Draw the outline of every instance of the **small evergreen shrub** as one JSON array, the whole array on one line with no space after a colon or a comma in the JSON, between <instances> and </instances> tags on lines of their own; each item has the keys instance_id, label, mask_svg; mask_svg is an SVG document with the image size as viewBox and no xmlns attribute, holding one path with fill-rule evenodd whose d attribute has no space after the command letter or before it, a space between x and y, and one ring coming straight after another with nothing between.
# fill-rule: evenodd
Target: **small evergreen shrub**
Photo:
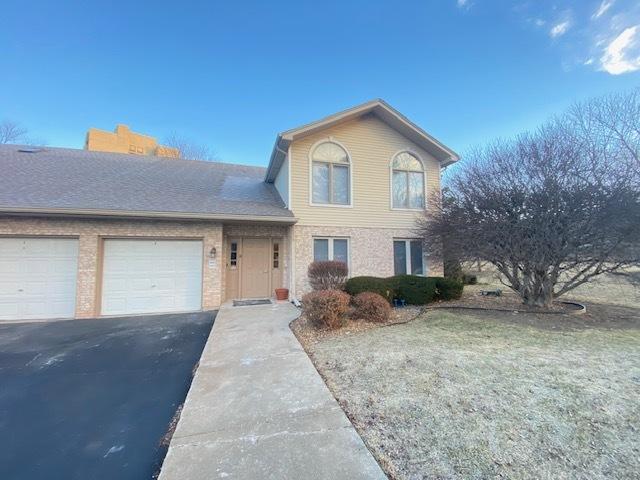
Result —
<instances>
[{"instance_id":1,"label":"small evergreen shrub","mask_svg":"<svg viewBox=\"0 0 640 480\"><path fill-rule=\"evenodd\" d=\"M346 282L345 289L348 293L355 296L364 292L369 292L379 294L391 304L394 299L403 299L408 305L422 305L439 300L448 300L460 298L463 288L463 282L453 279L438 277L427 277L412 275L398 275L390 278L370 277L353 277Z\"/></svg>"},{"instance_id":2,"label":"small evergreen shrub","mask_svg":"<svg viewBox=\"0 0 640 480\"><path fill-rule=\"evenodd\" d=\"M462 277L462 283L465 285L476 285L478 282L477 276L478 275L465 273Z\"/></svg>"},{"instance_id":3,"label":"small evergreen shrub","mask_svg":"<svg viewBox=\"0 0 640 480\"><path fill-rule=\"evenodd\" d=\"M415 305L423 305L434 301L436 296L436 282L434 278L411 275L397 275L388 279L394 290L397 298L404 299L406 304Z\"/></svg>"},{"instance_id":4,"label":"small evergreen shrub","mask_svg":"<svg viewBox=\"0 0 640 480\"><path fill-rule=\"evenodd\" d=\"M315 327L320 327L332 329L340 328L344 323L346 314L349 309L350 297L347 293L339 290L318 290L306 294L302 299L305 314Z\"/></svg>"},{"instance_id":5,"label":"small evergreen shrub","mask_svg":"<svg viewBox=\"0 0 640 480\"><path fill-rule=\"evenodd\" d=\"M317 261L310 264L308 270L308 277L311 287L315 290L339 290L343 289L346 280L348 276L348 267L346 263L337 261Z\"/></svg>"},{"instance_id":6,"label":"small evergreen shrub","mask_svg":"<svg viewBox=\"0 0 640 480\"><path fill-rule=\"evenodd\" d=\"M352 302L354 308L353 315L354 318L373 322L385 322L388 320L391 313L391 307L388 301L379 294L371 292L362 292L353 297Z\"/></svg>"},{"instance_id":7,"label":"small evergreen shrub","mask_svg":"<svg viewBox=\"0 0 640 480\"><path fill-rule=\"evenodd\" d=\"M345 285L345 291L351 295L354 296L364 292L370 292L378 294L391 303L396 296L396 293L390 282L386 278L367 276L363 276L359 277L354 277L348 280Z\"/></svg>"},{"instance_id":8,"label":"small evergreen shrub","mask_svg":"<svg viewBox=\"0 0 640 480\"><path fill-rule=\"evenodd\" d=\"M436 296L438 300L448 300L459 299L462 294L464 286L462 282L457 280L453 279L438 277L434 277L435 285L437 290L436 292Z\"/></svg>"}]
</instances>

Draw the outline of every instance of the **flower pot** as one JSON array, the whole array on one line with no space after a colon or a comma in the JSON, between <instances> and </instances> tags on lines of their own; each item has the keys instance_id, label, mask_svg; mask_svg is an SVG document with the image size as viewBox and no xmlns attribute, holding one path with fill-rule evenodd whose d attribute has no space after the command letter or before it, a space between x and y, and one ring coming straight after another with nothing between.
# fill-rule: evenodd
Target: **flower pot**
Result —
<instances>
[{"instance_id":1,"label":"flower pot","mask_svg":"<svg viewBox=\"0 0 640 480\"><path fill-rule=\"evenodd\" d=\"M275 288L276 299L279 301L287 300L289 295L289 290L285 288L277 288L276 290Z\"/></svg>"}]
</instances>

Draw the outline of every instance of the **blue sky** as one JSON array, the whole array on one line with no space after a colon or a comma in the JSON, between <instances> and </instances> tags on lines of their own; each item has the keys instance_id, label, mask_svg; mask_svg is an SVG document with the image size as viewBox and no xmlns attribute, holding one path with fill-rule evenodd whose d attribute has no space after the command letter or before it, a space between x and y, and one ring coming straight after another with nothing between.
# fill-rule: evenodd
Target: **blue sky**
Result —
<instances>
[{"instance_id":1,"label":"blue sky","mask_svg":"<svg viewBox=\"0 0 640 480\"><path fill-rule=\"evenodd\" d=\"M579 99L640 86L640 2L628 0L536 1L443 0L401 1L210 1L61 2L5 0L0 18L0 118L17 121L52 146L82 147L86 130L91 126L111 130L119 122L160 139L173 131L211 146L223 161L266 165L276 133L379 96L460 153L477 143L530 128Z\"/></svg>"}]
</instances>

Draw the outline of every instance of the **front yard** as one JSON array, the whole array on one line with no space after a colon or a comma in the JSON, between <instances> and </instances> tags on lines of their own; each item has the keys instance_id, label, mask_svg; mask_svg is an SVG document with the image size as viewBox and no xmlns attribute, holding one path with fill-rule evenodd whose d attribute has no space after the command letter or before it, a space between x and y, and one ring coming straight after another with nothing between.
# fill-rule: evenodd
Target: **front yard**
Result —
<instances>
[{"instance_id":1,"label":"front yard","mask_svg":"<svg viewBox=\"0 0 640 480\"><path fill-rule=\"evenodd\" d=\"M581 317L503 312L430 310L408 323L335 333L304 341L314 363L376 457L393 479L451 478L638 478L640 463L640 309L629 306L589 305L589 312Z\"/></svg>"}]
</instances>

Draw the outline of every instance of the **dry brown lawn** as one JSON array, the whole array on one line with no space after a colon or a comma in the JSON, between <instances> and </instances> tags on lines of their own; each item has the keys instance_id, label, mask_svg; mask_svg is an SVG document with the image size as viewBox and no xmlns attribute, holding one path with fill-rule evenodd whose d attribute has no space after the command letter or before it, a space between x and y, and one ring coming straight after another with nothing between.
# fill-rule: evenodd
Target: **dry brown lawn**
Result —
<instances>
[{"instance_id":1,"label":"dry brown lawn","mask_svg":"<svg viewBox=\"0 0 640 480\"><path fill-rule=\"evenodd\" d=\"M640 304L599 305L587 302L588 314L579 316L502 312L431 310L409 323L363 329L346 329L347 334L323 335L304 342L316 366L375 456L393 479L461 478L568 479L640 478Z\"/></svg>"}]
</instances>

